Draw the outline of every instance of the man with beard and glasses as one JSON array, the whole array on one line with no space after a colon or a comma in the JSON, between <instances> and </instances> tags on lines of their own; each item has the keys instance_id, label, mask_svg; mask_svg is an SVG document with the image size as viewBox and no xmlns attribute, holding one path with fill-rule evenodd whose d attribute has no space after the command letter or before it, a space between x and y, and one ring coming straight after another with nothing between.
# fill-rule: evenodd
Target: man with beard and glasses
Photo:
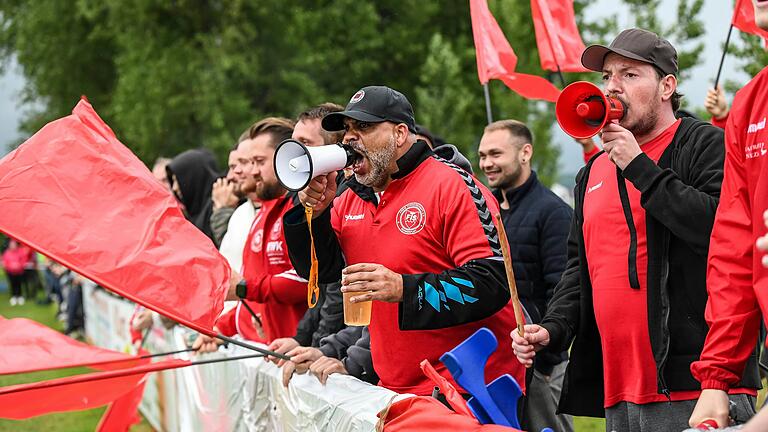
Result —
<instances>
[{"instance_id":1,"label":"man with beard and glasses","mask_svg":"<svg viewBox=\"0 0 768 432\"><path fill-rule=\"evenodd\" d=\"M768 320L768 260L764 253L768 248L768 183L765 178L768 173L768 150L765 146L768 131L765 127L768 108L768 66L736 93L729 111L722 92L716 97L722 104L721 109L706 108L713 114L713 124L719 115L725 123L725 146L726 156L722 191L712 234L707 276L708 300L706 313L709 329L705 345L700 358L692 367L695 378L701 382L703 390L690 421L693 426L706 419L714 419L720 427L728 425L729 410L728 391L737 386L751 370L745 366L754 354L760 330L760 319ZM755 22L760 29L768 30L768 1L753 0ZM768 409L762 408L755 418L744 427L744 431L768 431Z\"/></svg>"},{"instance_id":2,"label":"man with beard and glasses","mask_svg":"<svg viewBox=\"0 0 768 432\"><path fill-rule=\"evenodd\" d=\"M524 123L514 120L503 120L488 124L478 146L479 166L486 176L494 195L500 203L502 222L508 237L519 297L530 317L530 323L539 323L546 311L546 307L565 268L566 263L568 228L573 212L568 205L539 181L531 166L534 150L532 133ZM567 350L556 353L547 353L536 358L533 370L527 377L528 397L525 404L521 424L525 429L538 431L548 427L564 432L573 431L573 419L567 415L556 415L557 402L560 395L568 357Z\"/></svg>"},{"instance_id":3,"label":"man with beard and glasses","mask_svg":"<svg viewBox=\"0 0 768 432\"><path fill-rule=\"evenodd\" d=\"M628 108L622 120L606 125L601 132L603 152L593 158L577 175L575 191L575 212L569 233L567 266L541 323L525 326L524 338L514 332L512 345L520 362L530 367L538 350L558 353L572 345L559 407L560 412L581 416L606 417L606 431L641 431L682 430L688 427L688 421L702 388L689 369L701 352L707 332L704 309L707 298L705 278L709 240L720 193L724 155L722 129L691 118L675 119L680 97L677 91L677 53L669 42L646 30L631 29L621 32L608 47L593 44L582 55L583 66L602 73L605 93L620 100ZM733 386L734 414L743 421L750 415L759 382L755 358L751 359L742 382Z\"/></svg>"},{"instance_id":4,"label":"man with beard and glasses","mask_svg":"<svg viewBox=\"0 0 768 432\"><path fill-rule=\"evenodd\" d=\"M275 148L280 142L291 137L294 124L291 120L282 118L266 118L253 125L249 131L250 169L246 172L255 182L253 191L261 203L250 229L243 252L242 279L237 270L233 268L233 282L228 293L227 300L241 299L259 303L262 308L264 338L267 342L277 338L293 336L299 321L307 310L307 280L299 277L290 262L284 240L282 218L283 214L298 202L295 193L290 193L278 183L273 166ZM243 192L250 193L249 185L244 183ZM241 310L241 316L246 312Z\"/></svg>"},{"instance_id":5,"label":"man with beard and glasses","mask_svg":"<svg viewBox=\"0 0 768 432\"><path fill-rule=\"evenodd\" d=\"M352 165L354 176L344 183L349 187L336 198L336 173L317 177L299 195L302 204L285 214L285 231L291 259L300 275L307 278L310 270L309 232L303 205L314 207L312 227L319 266L319 283L335 282L343 274L342 292L351 293L351 303L373 300L369 328L371 357L380 385L397 392L430 395L434 385L421 371L419 363L426 358L446 379L453 380L438 358L482 327L488 328L501 340L516 326L497 232L490 216L499 209L491 193L464 170L436 156L424 141L417 140L412 107L403 94L385 86L368 86L356 92L343 112L327 114L321 123L326 130L345 130L344 142L353 147L362 157ZM486 376L495 378L508 372L524 386L524 371L521 365L510 361L512 354L509 344L500 344L485 366Z\"/></svg>"}]
</instances>

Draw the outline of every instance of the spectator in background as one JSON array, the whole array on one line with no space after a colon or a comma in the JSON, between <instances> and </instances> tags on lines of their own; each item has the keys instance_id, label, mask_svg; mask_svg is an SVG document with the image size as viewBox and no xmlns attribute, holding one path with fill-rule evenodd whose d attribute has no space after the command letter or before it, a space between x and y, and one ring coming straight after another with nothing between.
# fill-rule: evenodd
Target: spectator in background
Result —
<instances>
[{"instance_id":1,"label":"spectator in background","mask_svg":"<svg viewBox=\"0 0 768 432\"><path fill-rule=\"evenodd\" d=\"M210 224L210 218L212 211L211 193L214 182L218 176L218 171L213 153L205 149L192 149L184 152L175 157L166 167L167 177L175 195L183 206L187 219L208 237L214 240L213 234Z\"/></svg>"},{"instance_id":2,"label":"spectator in background","mask_svg":"<svg viewBox=\"0 0 768 432\"><path fill-rule=\"evenodd\" d=\"M27 259L25 263L24 270L23 285L24 297L30 300L36 300L38 291L41 285L40 277L38 271L37 253L27 246L23 244L19 246L25 250L27 254Z\"/></svg>"},{"instance_id":3,"label":"spectator in background","mask_svg":"<svg viewBox=\"0 0 768 432\"><path fill-rule=\"evenodd\" d=\"M237 145L230 152L228 158L228 170L226 176L218 179L213 184L211 197L213 204L212 213L210 219L210 223L214 238L215 244L220 245L223 238L228 228L228 223L236 208L243 203L244 195L241 189L243 178L243 170L237 170L239 155Z\"/></svg>"},{"instance_id":4,"label":"spectator in background","mask_svg":"<svg viewBox=\"0 0 768 432\"><path fill-rule=\"evenodd\" d=\"M532 133L524 123L514 120L502 120L490 124L486 127L478 148L479 166L486 176L494 195L500 204L502 222L508 237L519 297L533 323L539 323L545 314L547 307L566 265L568 230L573 213L572 209L551 191L540 183L531 166L534 153ZM566 350L560 352L541 354L534 363L533 372L527 375L527 396L521 425L528 430L538 431L548 427L561 432L573 431L573 419L567 415L556 415L557 405L561 393L568 355Z\"/></svg>"},{"instance_id":5,"label":"spectator in background","mask_svg":"<svg viewBox=\"0 0 768 432\"><path fill-rule=\"evenodd\" d=\"M10 290L10 305L12 306L25 304L25 300L22 294L22 289L25 267L28 257L28 253L26 249L21 246L16 240L10 238L7 249L2 254L3 267L9 282Z\"/></svg>"}]
</instances>

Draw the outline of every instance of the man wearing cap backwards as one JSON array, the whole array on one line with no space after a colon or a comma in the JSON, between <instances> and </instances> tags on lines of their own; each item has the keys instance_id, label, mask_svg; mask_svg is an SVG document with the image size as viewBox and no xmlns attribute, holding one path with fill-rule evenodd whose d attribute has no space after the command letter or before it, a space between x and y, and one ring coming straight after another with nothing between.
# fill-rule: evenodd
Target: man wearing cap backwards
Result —
<instances>
[{"instance_id":1,"label":"man wearing cap backwards","mask_svg":"<svg viewBox=\"0 0 768 432\"><path fill-rule=\"evenodd\" d=\"M573 343L559 406L560 411L574 415L605 416L607 431L677 431L685 429L701 388L689 370L701 351L707 329L704 319L706 258L722 177L723 153L723 130L695 119L674 119L678 107L676 51L669 42L646 30L631 29L621 32L608 47L593 45L586 49L581 58L585 67L602 73L605 93L619 100L628 108L623 120L607 125L601 132L603 152L592 159L576 176L575 207L569 238L567 267L540 325L525 325L525 338L513 332L513 348L520 362L530 367L536 351L560 352ZM759 382L754 357L742 383L735 385L733 398L741 422L749 416Z\"/></svg>"},{"instance_id":2,"label":"man wearing cap backwards","mask_svg":"<svg viewBox=\"0 0 768 432\"><path fill-rule=\"evenodd\" d=\"M316 178L299 195L302 204L315 208L312 227L319 265L319 283L332 282L344 274L342 292L354 293L351 302L373 300L371 321L369 326L371 355L381 385L395 391L429 396L434 385L420 371L419 362L428 359L442 375L452 379L439 357L482 327L488 327L500 341L515 325L497 232L490 216L499 210L491 192L462 169L435 156L424 141L416 139L412 106L401 93L385 86L368 86L355 93L344 111L326 115L321 123L326 130L345 130L344 140L363 156L353 165L354 177L347 181L348 188L336 199L336 173ZM309 234L302 206L296 206L284 216L284 226L290 257L300 275L307 278L310 267ZM507 372L524 385L524 370L519 363L509 361L513 355L509 344L499 344L485 368L487 378L494 378Z\"/></svg>"},{"instance_id":3,"label":"man wearing cap backwards","mask_svg":"<svg viewBox=\"0 0 768 432\"><path fill-rule=\"evenodd\" d=\"M766 250L766 225L764 212L768 209L768 158L765 144L768 134L765 124L768 111L768 68L764 68L755 78L737 93L725 126L726 159L722 191L712 234L707 273L708 298L706 317L710 327L700 360L692 365L694 377L701 382L703 390L690 422L694 425L708 418L715 419L721 427L728 424L729 406L726 392L737 385L744 374L745 364L753 354L759 331L761 310L764 318L768 319L768 272L765 266L764 253L755 249L755 241L759 236L758 249ZM755 21L760 28L768 31L768 1L754 1ZM768 431L768 410L763 409L743 430Z\"/></svg>"}]
</instances>

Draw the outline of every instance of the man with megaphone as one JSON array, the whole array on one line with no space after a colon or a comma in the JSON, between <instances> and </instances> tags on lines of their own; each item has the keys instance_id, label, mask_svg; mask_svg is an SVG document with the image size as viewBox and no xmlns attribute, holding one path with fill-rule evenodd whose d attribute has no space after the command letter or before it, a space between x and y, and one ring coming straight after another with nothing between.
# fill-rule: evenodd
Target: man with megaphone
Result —
<instances>
[{"instance_id":1,"label":"man with megaphone","mask_svg":"<svg viewBox=\"0 0 768 432\"><path fill-rule=\"evenodd\" d=\"M314 215L311 226L319 264L319 283L342 279L342 292L351 294L352 303L372 301L369 329L373 365L382 386L398 392L431 395L434 384L421 372L420 362L427 358L446 379L453 380L438 358L482 327L488 327L500 339L516 326L498 235L491 217L499 209L492 194L466 171L436 156L424 141L417 139L412 106L401 92L383 86L367 86L355 93L343 112L328 114L322 121L324 130L345 130L344 144L361 155L352 166L355 175L346 182L348 188L336 198L336 172L316 177L298 194L303 206L312 206ZM284 215L284 226L290 257L299 275L308 279L311 267L310 238L304 208L297 206ZM486 374L493 378L509 372L519 383L524 384L524 370L519 363L509 361L513 356L510 344L500 344L486 366Z\"/></svg>"},{"instance_id":2,"label":"man with megaphone","mask_svg":"<svg viewBox=\"0 0 768 432\"><path fill-rule=\"evenodd\" d=\"M604 151L592 158L576 177L574 218L571 225L567 267L540 325L525 325L524 338L513 332L513 347L521 363L530 365L537 350L559 352L573 344L559 406L560 412L606 418L606 430L669 431L686 429L701 388L689 369L702 350L707 327L703 312L707 297L705 280L708 246L722 179L724 153L722 129L691 118L675 119L680 97L677 91L677 52L670 43L651 32L633 28L620 33L609 46L591 45L582 54L582 63L586 68L602 73L603 91L594 91L582 83L574 83L576 90L564 90L556 108L558 120L566 132L579 139L599 133ZM745 421L750 415L759 382L754 357L741 381L731 393L738 420Z\"/></svg>"}]
</instances>

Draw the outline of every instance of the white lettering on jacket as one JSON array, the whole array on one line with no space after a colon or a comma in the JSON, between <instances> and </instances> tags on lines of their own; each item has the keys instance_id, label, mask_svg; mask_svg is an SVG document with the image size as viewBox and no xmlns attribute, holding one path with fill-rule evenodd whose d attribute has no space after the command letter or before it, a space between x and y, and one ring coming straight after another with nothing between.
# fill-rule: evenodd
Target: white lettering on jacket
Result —
<instances>
[{"instance_id":1,"label":"white lettering on jacket","mask_svg":"<svg viewBox=\"0 0 768 432\"><path fill-rule=\"evenodd\" d=\"M766 125L766 118L765 116L762 120L756 123L749 124L747 132L748 134L752 134L757 132L760 130L764 129Z\"/></svg>"},{"instance_id":2,"label":"white lettering on jacket","mask_svg":"<svg viewBox=\"0 0 768 432\"><path fill-rule=\"evenodd\" d=\"M360 213L362 214L353 215L349 214L345 215L345 221L347 221L362 220L364 217L364 213Z\"/></svg>"}]
</instances>

